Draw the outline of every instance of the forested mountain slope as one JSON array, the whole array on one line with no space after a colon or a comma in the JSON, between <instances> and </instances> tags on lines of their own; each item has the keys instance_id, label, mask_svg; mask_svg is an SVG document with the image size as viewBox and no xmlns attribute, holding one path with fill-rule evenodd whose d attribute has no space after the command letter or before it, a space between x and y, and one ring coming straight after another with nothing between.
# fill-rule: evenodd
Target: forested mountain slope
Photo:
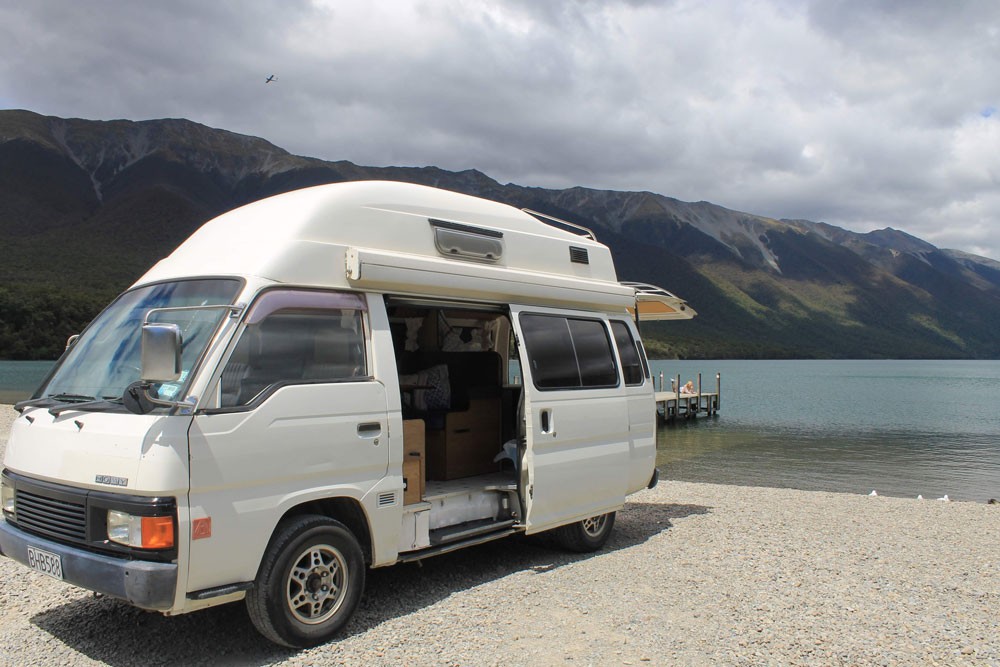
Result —
<instances>
[{"instance_id":1,"label":"forested mountain slope","mask_svg":"<svg viewBox=\"0 0 1000 667\"><path fill-rule=\"evenodd\" d=\"M776 220L730 210L707 202L687 203L654 193L603 191L580 188L550 190L500 183L477 171L451 172L435 168L362 167L345 161L331 162L292 155L266 141L177 119L109 122L54 118L14 109L0 114L0 358L55 358L69 334L77 332L111 299L206 220L229 209L273 194L316 184L359 179L392 179L427 184L532 208L591 227L614 252L620 279L657 283L687 299L700 315L692 321L643 325L653 355L691 357L799 357L998 358L1000 352L1000 266L998 262L935 246L891 228L862 235L822 223L799 220Z\"/></svg>"}]
</instances>

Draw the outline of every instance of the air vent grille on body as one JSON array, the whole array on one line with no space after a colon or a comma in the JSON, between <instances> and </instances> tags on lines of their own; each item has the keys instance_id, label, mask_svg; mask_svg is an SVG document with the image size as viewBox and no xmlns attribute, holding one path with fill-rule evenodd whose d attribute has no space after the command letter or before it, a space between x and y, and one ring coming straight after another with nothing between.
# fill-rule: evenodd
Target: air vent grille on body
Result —
<instances>
[{"instance_id":1,"label":"air vent grille on body","mask_svg":"<svg viewBox=\"0 0 1000 667\"><path fill-rule=\"evenodd\" d=\"M386 507L395 505L397 496L395 492L387 492L379 494L378 499L378 507Z\"/></svg>"},{"instance_id":2,"label":"air vent grille on body","mask_svg":"<svg viewBox=\"0 0 1000 667\"><path fill-rule=\"evenodd\" d=\"M570 246L569 249L571 263L589 264L589 257L588 250L585 248Z\"/></svg>"}]
</instances>

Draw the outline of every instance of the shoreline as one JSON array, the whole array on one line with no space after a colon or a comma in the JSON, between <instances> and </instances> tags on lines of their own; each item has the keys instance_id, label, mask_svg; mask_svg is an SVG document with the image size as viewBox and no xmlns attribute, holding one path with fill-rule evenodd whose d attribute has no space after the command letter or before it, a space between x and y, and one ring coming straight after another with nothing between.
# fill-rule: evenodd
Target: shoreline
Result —
<instances>
[{"instance_id":1,"label":"shoreline","mask_svg":"<svg viewBox=\"0 0 1000 667\"><path fill-rule=\"evenodd\" d=\"M731 484L719 482L683 482L679 480L671 480L661 477L661 483L686 483L699 485L729 487L752 489L769 489L793 491L799 491L805 493L834 494L854 497L867 495L848 491L828 490L817 490L797 489L790 487L752 486L741 484ZM11 425L18 415L11 404L0 403L0 462L5 451ZM912 499L918 502L928 502L938 500L930 497L918 501L912 496L885 494L879 492L878 498ZM948 501L955 503L984 504L978 501L959 499Z\"/></svg>"},{"instance_id":2,"label":"shoreline","mask_svg":"<svg viewBox=\"0 0 1000 667\"><path fill-rule=\"evenodd\" d=\"M642 664L899 664L1000 665L1000 573L997 537L1000 508L981 503L932 501L841 493L664 481L656 488L633 495L619 513L610 544L597 554L567 554L526 539L509 539L412 564L370 570L360 609L340 640L302 653L277 649L254 634L241 603L172 618L139 611L109 598L97 598L0 557L0 664L217 664L224 654L227 664L480 664L487 665ZM0 451L5 448L13 408L0 407Z\"/></svg>"}]
</instances>

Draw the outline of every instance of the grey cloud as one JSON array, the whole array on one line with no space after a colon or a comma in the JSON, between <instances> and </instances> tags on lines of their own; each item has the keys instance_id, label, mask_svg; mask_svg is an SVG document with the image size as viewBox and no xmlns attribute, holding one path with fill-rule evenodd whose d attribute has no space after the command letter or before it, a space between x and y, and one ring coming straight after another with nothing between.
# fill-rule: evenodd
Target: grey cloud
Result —
<instances>
[{"instance_id":1,"label":"grey cloud","mask_svg":"<svg viewBox=\"0 0 1000 667\"><path fill-rule=\"evenodd\" d=\"M573 186L643 190L779 217L815 219L859 230L891 225L941 245L1000 257L997 182L1000 171L1000 116L980 113L1000 106L1000 8L988 2L914 3L815 0L712 3L482 0L345 3L328 0L281 2L69 3L39 0L0 6L0 101L44 113L95 118L184 116L213 126L263 137L297 154L377 165L434 165L451 169L477 168L500 180L550 187ZM262 84L268 73L278 75L276 84Z\"/></svg>"}]
</instances>

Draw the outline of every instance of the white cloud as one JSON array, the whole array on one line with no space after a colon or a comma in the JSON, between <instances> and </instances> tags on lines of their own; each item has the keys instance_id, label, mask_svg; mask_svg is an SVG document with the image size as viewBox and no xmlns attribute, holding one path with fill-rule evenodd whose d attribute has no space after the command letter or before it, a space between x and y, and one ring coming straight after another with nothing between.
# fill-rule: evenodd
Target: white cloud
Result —
<instances>
[{"instance_id":1,"label":"white cloud","mask_svg":"<svg viewBox=\"0 0 1000 667\"><path fill-rule=\"evenodd\" d=\"M269 140L295 153L372 165L435 165L449 169L477 168L500 180L549 187L584 186L651 191L777 217L816 219L863 231L889 225L943 246L1000 257L997 180L1000 169L1000 106L1000 6L985 1L907 2L761 0L610 2L591 0L429 0L214 2L71 3L39 0L0 5L0 100L9 105L60 116L135 119L180 116ZM269 73L279 81L264 86Z\"/></svg>"}]
</instances>

